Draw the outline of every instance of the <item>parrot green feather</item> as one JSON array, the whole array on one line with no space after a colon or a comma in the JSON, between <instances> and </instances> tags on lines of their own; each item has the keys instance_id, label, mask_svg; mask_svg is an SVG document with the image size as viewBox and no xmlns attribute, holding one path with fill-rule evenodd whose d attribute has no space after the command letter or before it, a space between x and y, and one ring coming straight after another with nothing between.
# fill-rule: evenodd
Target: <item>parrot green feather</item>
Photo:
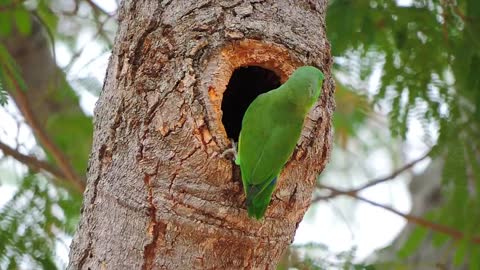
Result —
<instances>
[{"instance_id":1,"label":"parrot green feather","mask_svg":"<svg viewBox=\"0 0 480 270\"><path fill-rule=\"evenodd\" d=\"M276 180L294 150L301 133L306 116L320 96L324 76L322 72L315 67L305 66L297 69L284 84L278 88L260 95L250 104L243 117L242 126L239 138L238 155L235 161L240 167L249 217L261 219L264 215L276 186Z\"/></svg>"}]
</instances>

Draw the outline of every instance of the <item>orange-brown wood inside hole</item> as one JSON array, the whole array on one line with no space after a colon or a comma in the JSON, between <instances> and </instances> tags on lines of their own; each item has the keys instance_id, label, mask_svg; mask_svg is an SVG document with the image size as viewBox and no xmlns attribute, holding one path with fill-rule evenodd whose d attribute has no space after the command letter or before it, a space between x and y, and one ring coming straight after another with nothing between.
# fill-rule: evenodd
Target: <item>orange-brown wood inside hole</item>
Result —
<instances>
[{"instance_id":1,"label":"orange-brown wood inside hole","mask_svg":"<svg viewBox=\"0 0 480 270\"><path fill-rule=\"evenodd\" d=\"M232 76L235 70L240 67L253 66L257 66L272 71L280 78L280 82L284 83L295 69L302 64L293 58L287 49L277 44L255 40L245 39L245 40L233 42L220 50L215 60L216 69L214 73L215 79L208 89L208 95L212 103L214 111L217 115L216 119L217 123L225 137L227 137L227 133L223 124L222 119L223 113L221 108L222 104L223 95Z\"/></svg>"}]
</instances>

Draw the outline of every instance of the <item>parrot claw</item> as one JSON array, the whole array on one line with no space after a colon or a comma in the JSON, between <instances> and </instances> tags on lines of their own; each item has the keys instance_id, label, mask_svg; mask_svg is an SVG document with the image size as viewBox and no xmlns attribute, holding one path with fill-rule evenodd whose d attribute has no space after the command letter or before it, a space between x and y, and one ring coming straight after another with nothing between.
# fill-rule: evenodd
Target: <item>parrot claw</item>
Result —
<instances>
[{"instance_id":1,"label":"parrot claw","mask_svg":"<svg viewBox=\"0 0 480 270\"><path fill-rule=\"evenodd\" d=\"M229 156L233 155L233 160L237 160L238 153L237 152L237 146L236 144L232 139L231 144L232 142L232 147L228 149L225 150L221 155L222 158L227 158L227 156Z\"/></svg>"}]
</instances>

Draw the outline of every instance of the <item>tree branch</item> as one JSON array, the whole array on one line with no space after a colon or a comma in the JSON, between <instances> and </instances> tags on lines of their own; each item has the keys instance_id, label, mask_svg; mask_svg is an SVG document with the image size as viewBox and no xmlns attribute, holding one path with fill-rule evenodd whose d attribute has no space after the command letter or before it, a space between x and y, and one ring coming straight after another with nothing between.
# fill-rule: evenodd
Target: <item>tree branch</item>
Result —
<instances>
[{"instance_id":1,"label":"tree branch","mask_svg":"<svg viewBox=\"0 0 480 270\"><path fill-rule=\"evenodd\" d=\"M79 0L75 0L73 1L74 3L74 7L72 11L62 11L62 14L66 16L76 16L78 14L79 6Z\"/></svg>"},{"instance_id":2,"label":"tree branch","mask_svg":"<svg viewBox=\"0 0 480 270\"><path fill-rule=\"evenodd\" d=\"M59 178L65 178L64 174L57 168L51 164L44 161L28 155L23 154L16 150L1 142L0 143L0 149L5 156L9 156L26 165L31 169L36 172L42 170L47 172Z\"/></svg>"},{"instance_id":3,"label":"tree branch","mask_svg":"<svg viewBox=\"0 0 480 270\"><path fill-rule=\"evenodd\" d=\"M10 3L5 5L0 6L0 12L13 10L14 9L19 5L20 5L26 0L15 0Z\"/></svg>"},{"instance_id":4,"label":"tree branch","mask_svg":"<svg viewBox=\"0 0 480 270\"><path fill-rule=\"evenodd\" d=\"M73 54L69 62L64 69L67 73L69 71L75 62L82 54L87 46L92 42L99 36L101 36L103 31L104 32L103 28L108 21L109 21L110 17L109 17L102 22L100 22L97 26L97 32L92 36L91 40L83 45L78 51ZM111 48L113 45L109 43L110 44L108 44ZM106 35L107 34L103 34L105 37Z\"/></svg>"},{"instance_id":5,"label":"tree branch","mask_svg":"<svg viewBox=\"0 0 480 270\"><path fill-rule=\"evenodd\" d=\"M22 114L32 130L35 136L46 150L50 153L64 175L64 179L68 180L79 190L84 190L85 186L85 181L76 173L65 155L51 139L41 125L40 125L31 109L29 102L23 90L13 78L12 80L15 90L10 92ZM7 76L12 77L9 73L6 69Z\"/></svg>"},{"instance_id":6,"label":"tree branch","mask_svg":"<svg viewBox=\"0 0 480 270\"><path fill-rule=\"evenodd\" d=\"M352 191L342 191L338 189L320 184L317 187L329 190L334 194L341 195L345 195L358 200L383 209L393 213L402 217L411 223L430 229L434 231L440 232L450 236L457 240L467 238L462 232L450 227L440 224L434 223L430 221L414 215L408 214L403 213L389 206L384 205L370 200L360 196ZM480 236L477 236L467 239L475 243L480 244ZM324 200L324 198L317 198L313 200L315 202L320 200Z\"/></svg>"},{"instance_id":7,"label":"tree branch","mask_svg":"<svg viewBox=\"0 0 480 270\"><path fill-rule=\"evenodd\" d=\"M418 163L429 157L430 154L432 150L430 150L422 156L416 159L391 173L390 175L376 179L369 181L365 184L364 185L359 187L352 190L352 192L356 193L360 192L360 191L368 188L385 182L393 179L402 173L408 170L414 166Z\"/></svg>"},{"instance_id":8,"label":"tree branch","mask_svg":"<svg viewBox=\"0 0 480 270\"><path fill-rule=\"evenodd\" d=\"M336 196L340 195L349 194L355 195L361 191L363 190L371 187L385 182L393 179L402 173L413 167L413 166L427 158L430 154L432 150L430 150L422 156L416 159L411 162L406 164L393 172L389 175L379 178L368 181L367 183L359 187L346 191L341 191L341 194L339 193L333 192L330 194L326 196L321 197L317 197L316 200L323 200L330 199Z\"/></svg>"},{"instance_id":9,"label":"tree branch","mask_svg":"<svg viewBox=\"0 0 480 270\"><path fill-rule=\"evenodd\" d=\"M86 3L92 8L95 13L102 13L108 16L108 17L112 17L113 15L102 8L96 3L94 1L90 0L85 0Z\"/></svg>"}]
</instances>

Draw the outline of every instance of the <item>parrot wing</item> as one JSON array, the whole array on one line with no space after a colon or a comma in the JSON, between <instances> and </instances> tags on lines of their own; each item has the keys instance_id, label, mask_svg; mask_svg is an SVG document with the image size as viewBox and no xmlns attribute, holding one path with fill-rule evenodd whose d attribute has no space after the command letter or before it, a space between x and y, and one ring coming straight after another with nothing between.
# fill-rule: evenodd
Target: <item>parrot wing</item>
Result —
<instances>
[{"instance_id":1,"label":"parrot wing","mask_svg":"<svg viewBox=\"0 0 480 270\"><path fill-rule=\"evenodd\" d=\"M259 95L252 103L247 110L244 116L241 133L239 141L239 153L242 178L245 189L250 185L266 187L276 178L292 154L299 137L303 124L303 118L297 119L285 108L278 108L274 91Z\"/></svg>"}]
</instances>

